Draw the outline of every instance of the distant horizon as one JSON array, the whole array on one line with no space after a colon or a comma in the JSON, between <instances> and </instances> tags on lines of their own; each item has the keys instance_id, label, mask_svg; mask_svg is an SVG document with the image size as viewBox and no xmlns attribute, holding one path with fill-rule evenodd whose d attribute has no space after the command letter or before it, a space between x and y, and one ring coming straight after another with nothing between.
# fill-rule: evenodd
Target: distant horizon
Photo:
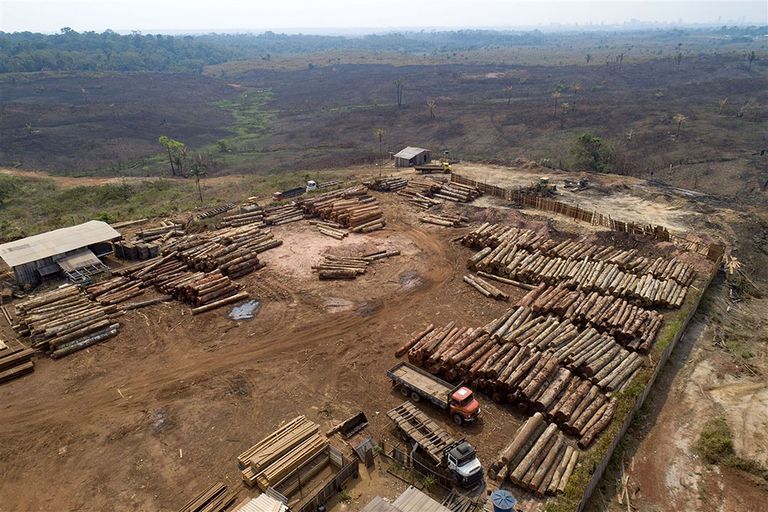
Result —
<instances>
[{"instance_id":1,"label":"distant horizon","mask_svg":"<svg viewBox=\"0 0 768 512\"><path fill-rule=\"evenodd\" d=\"M318 3L307 0L284 0L266 5L259 1L231 0L153 0L3 0L0 4L0 32L20 32L57 33L65 26L79 32L112 30L121 33L140 32L158 34L251 33L275 32L320 35L361 35L399 31L433 31L468 30L523 31L611 30L641 28L709 28L723 26L760 26L768 24L768 4L762 1L744 0L735 1L711 0L685 1L641 0L548 0L536 2L529 0L391 0L385 5L369 0L328 0Z\"/></svg>"}]
</instances>

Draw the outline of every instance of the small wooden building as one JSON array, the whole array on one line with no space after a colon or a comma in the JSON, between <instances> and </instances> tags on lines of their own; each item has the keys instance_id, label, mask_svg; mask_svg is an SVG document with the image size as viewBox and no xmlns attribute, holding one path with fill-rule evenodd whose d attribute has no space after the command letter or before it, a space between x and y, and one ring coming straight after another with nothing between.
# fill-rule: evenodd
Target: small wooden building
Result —
<instances>
[{"instance_id":1,"label":"small wooden building","mask_svg":"<svg viewBox=\"0 0 768 512\"><path fill-rule=\"evenodd\" d=\"M394 155L395 163L395 167L410 167L425 164L431 162L431 151L427 149L409 146Z\"/></svg>"},{"instance_id":2,"label":"small wooden building","mask_svg":"<svg viewBox=\"0 0 768 512\"><path fill-rule=\"evenodd\" d=\"M68 274L76 274L82 269L99 269L104 266L98 258L112 253L112 246L110 242L121 238L121 234L103 221L90 221L85 223L32 236L0 245L0 257L13 271L18 285L38 285L44 278L63 271Z\"/></svg>"}]
</instances>

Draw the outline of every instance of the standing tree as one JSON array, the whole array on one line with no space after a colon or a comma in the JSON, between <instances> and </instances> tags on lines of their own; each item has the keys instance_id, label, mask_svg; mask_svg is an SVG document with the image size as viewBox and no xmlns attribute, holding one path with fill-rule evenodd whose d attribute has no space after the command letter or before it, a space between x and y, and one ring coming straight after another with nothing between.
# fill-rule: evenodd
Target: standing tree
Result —
<instances>
[{"instance_id":1,"label":"standing tree","mask_svg":"<svg viewBox=\"0 0 768 512\"><path fill-rule=\"evenodd\" d=\"M585 56L586 64L588 65L592 59L592 55L589 53L588 52Z\"/></svg>"},{"instance_id":2,"label":"standing tree","mask_svg":"<svg viewBox=\"0 0 768 512\"><path fill-rule=\"evenodd\" d=\"M383 138L385 134L385 130L382 128L378 128L374 130L374 135L378 138L379 144L379 156L382 157L383 155Z\"/></svg>"},{"instance_id":3,"label":"standing tree","mask_svg":"<svg viewBox=\"0 0 768 512\"><path fill-rule=\"evenodd\" d=\"M513 95L514 89L511 85L506 87L505 87L504 91L505 91L507 98L507 105L510 105Z\"/></svg>"},{"instance_id":4,"label":"standing tree","mask_svg":"<svg viewBox=\"0 0 768 512\"><path fill-rule=\"evenodd\" d=\"M756 59L757 58L754 50L753 50L746 53L746 57L748 62L748 72L751 72L751 67L753 63Z\"/></svg>"},{"instance_id":5,"label":"standing tree","mask_svg":"<svg viewBox=\"0 0 768 512\"><path fill-rule=\"evenodd\" d=\"M553 117L557 117L559 101L562 96L562 94L559 90L555 90L551 95L553 99L554 104Z\"/></svg>"},{"instance_id":6,"label":"standing tree","mask_svg":"<svg viewBox=\"0 0 768 512\"><path fill-rule=\"evenodd\" d=\"M678 113L673 116L673 119L677 125L677 129L675 137L678 138L679 136L682 124L686 122L687 121L687 117L680 113Z\"/></svg>"},{"instance_id":7,"label":"standing tree","mask_svg":"<svg viewBox=\"0 0 768 512\"><path fill-rule=\"evenodd\" d=\"M573 107L575 110L576 106L576 103L578 95L582 90L583 89L581 84L579 83L575 83L570 87L572 87L573 95L574 95L572 103L573 103Z\"/></svg>"},{"instance_id":8,"label":"standing tree","mask_svg":"<svg viewBox=\"0 0 768 512\"><path fill-rule=\"evenodd\" d=\"M174 140L164 135L159 137L158 141L166 150L168 155L172 176L183 175L183 169L186 158L186 145L180 141Z\"/></svg>"},{"instance_id":9,"label":"standing tree","mask_svg":"<svg viewBox=\"0 0 768 512\"><path fill-rule=\"evenodd\" d=\"M198 153L195 158L194 161L189 170L189 175L195 178L200 203L203 204L203 199L201 190L200 179L206 176L208 171L209 165L207 160L202 154Z\"/></svg>"},{"instance_id":10,"label":"standing tree","mask_svg":"<svg viewBox=\"0 0 768 512\"><path fill-rule=\"evenodd\" d=\"M682 52L679 52L675 55L674 60L679 69L679 67L682 61L683 56Z\"/></svg>"},{"instance_id":11,"label":"standing tree","mask_svg":"<svg viewBox=\"0 0 768 512\"><path fill-rule=\"evenodd\" d=\"M393 82L396 88L396 96L397 106L401 108L402 102L402 98L404 85L404 81L402 78L398 78Z\"/></svg>"},{"instance_id":12,"label":"standing tree","mask_svg":"<svg viewBox=\"0 0 768 512\"><path fill-rule=\"evenodd\" d=\"M722 114L722 113L727 105L728 101L728 99L727 97L719 101L719 107L718 114Z\"/></svg>"},{"instance_id":13,"label":"standing tree","mask_svg":"<svg viewBox=\"0 0 768 512\"><path fill-rule=\"evenodd\" d=\"M564 128L565 119L566 115L571 109L571 105L567 102L563 102L560 106L560 129Z\"/></svg>"},{"instance_id":14,"label":"standing tree","mask_svg":"<svg viewBox=\"0 0 768 512\"><path fill-rule=\"evenodd\" d=\"M577 138L572 150L574 157L574 162L576 167L596 172L608 172L612 170L615 164L615 155L613 150L608 143L601 138L588 133L584 133Z\"/></svg>"},{"instance_id":15,"label":"standing tree","mask_svg":"<svg viewBox=\"0 0 768 512\"><path fill-rule=\"evenodd\" d=\"M431 98L427 100L427 105L431 119L435 119L435 109L437 105L435 100Z\"/></svg>"}]
</instances>

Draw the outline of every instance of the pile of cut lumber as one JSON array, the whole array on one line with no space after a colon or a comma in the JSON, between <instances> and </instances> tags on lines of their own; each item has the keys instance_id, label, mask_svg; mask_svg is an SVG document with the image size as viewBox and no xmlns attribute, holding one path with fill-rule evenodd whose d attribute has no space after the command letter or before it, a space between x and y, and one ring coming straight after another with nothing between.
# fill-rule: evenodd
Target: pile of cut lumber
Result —
<instances>
[{"instance_id":1,"label":"pile of cut lumber","mask_svg":"<svg viewBox=\"0 0 768 512\"><path fill-rule=\"evenodd\" d=\"M209 207L196 211L195 216L199 219L205 219L213 217L227 212L235 208L237 204L231 203L219 205Z\"/></svg>"},{"instance_id":2,"label":"pile of cut lumber","mask_svg":"<svg viewBox=\"0 0 768 512\"><path fill-rule=\"evenodd\" d=\"M403 178L393 177L379 177L364 183L369 189L384 192L394 192L406 187L409 182Z\"/></svg>"},{"instance_id":3,"label":"pile of cut lumber","mask_svg":"<svg viewBox=\"0 0 768 512\"><path fill-rule=\"evenodd\" d=\"M592 292L586 294L579 290L570 290L562 285L554 287L542 284L532 290L519 301L519 305L531 307L533 311L539 314L552 313L560 317L581 325L590 325L602 332L607 332L630 349L646 352L650 349L663 322L663 315L658 312L633 305L623 299Z\"/></svg>"},{"instance_id":4,"label":"pile of cut lumber","mask_svg":"<svg viewBox=\"0 0 768 512\"><path fill-rule=\"evenodd\" d=\"M491 467L499 480L509 479L513 484L530 491L540 497L562 493L577 463L579 451L568 443L555 424L547 423L541 413L536 413L519 428L512 440L501 452L498 461Z\"/></svg>"},{"instance_id":5,"label":"pile of cut lumber","mask_svg":"<svg viewBox=\"0 0 768 512\"><path fill-rule=\"evenodd\" d=\"M301 204L305 212L309 215L320 217L321 219L335 223L352 231L366 233L384 228L385 222L382 209L376 198L369 196L365 187L352 187L347 189L331 192L303 200Z\"/></svg>"},{"instance_id":6,"label":"pile of cut lumber","mask_svg":"<svg viewBox=\"0 0 768 512\"><path fill-rule=\"evenodd\" d=\"M118 240L113 242L112 243L115 256L121 259L132 260L147 260L156 257L160 251L160 244L152 242L132 241Z\"/></svg>"},{"instance_id":7,"label":"pile of cut lumber","mask_svg":"<svg viewBox=\"0 0 768 512\"><path fill-rule=\"evenodd\" d=\"M68 285L55 290L38 295L16 305L16 324L12 327L21 336L30 337L33 343L33 347L50 352L52 357L57 358L88 347L116 335L121 325L114 320L124 313L113 305L105 306L90 299L84 291L75 285Z\"/></svg>"},{"instance_id":8,"label":"pile of cut lumber","mask_svg":"<svg viewBox=\"0 0 768 512\"><path fill-rule=\"evenodd\" d=\"M478 188L454 182L440 184L439 191L433 193L434 197L455 202L467 203L472 201L483 194Z\"/></svg>"},{"instance_id":9,"label":"pile of cut lumber","mask_svg":"<svg viewBox=\"0 0 768 512\"><path fill-rule=\"evenodd\" d=\"M141 282L137 281L125 276L117 276L86 287L86 292L90 298L104 305L108 305L121 303L144 293L144 289Z\"/></svg>"},{"instance_id":10,"label":"pile of cut lumber","mask_svg":"<svg viewBox=\"0 0 768 512\"><path fill-rule=\"evenodd\" d=\"M219 228L244 226L249 225L257 225L257 227L264 227L266 224L264 220L265 212L259 205L249 205L242 208L239 213L224 216L218 224Z\"/></svg>"},{"instance_id":11,"label":"pile of cut lumber","mask_svg":"<svg viewBox=\"0 0 768 512\"><path fill-rule=\"evenodd\" d=\"M244 482L250 486L257 485L263 491L292 475L328 447L328 440L319 433L319 425L311 421L307 420L305 416L299 416L279 428L238 456L238 462Z\"/></svg>"},{"instance_id":12,"label":"pile of cut lumber","mask_svg":"<svg viewBox=\"0 0 768 512\"><path fill-rule=\"evenodd\" d=\"M213 485L193 498L178 510L178 512L225 512L236 499L238 492L233 490L227 491L227 486L220 482Z\"/></svg>"},{"instance_id":13,"label":"pile of cut lumber","mask_svg":"<svg viewBox=\"0 0 768 512\"><path fill-rule=\"evenodd\" d=\"M464 281L485 296L498 300L509 301L509 295L503 292L491 284L477 276L465 275L463 278Z\"/></svg>"},{"instance_id":14,"label":"pile of cut lumber","mask_svg":"<svg viewBox=\"0 0 768 512\"><path fill-rule=\"evenodd\" d=\"M296 202L291 202L284 205L268 207L264 209L264 215L263 220L268 225L280 225L303 220L305 217L304 213Z\"/></svg>"},{"instance_id":15,"label":"pile of cut lumber","mask_svg":"<svg viewBox=\"0 0 768 512\"><path fill-rule=\"evenodd\" d=\"M440 214L428 213L419 217L419 220L424 223L428 223L448 227L459 227L468 222L468 218L462 215L445 213Z\"/></svg>"},{"instance_id":16,"label":"pile of cut lumber","mask_svg":"<svg viewBox=\"0 0 768 512\"><path fill-rule=\"evenodd\" d=\"M35 351L27 348L17 342L13 343L0 340L0 384L13 380L34 371L34 364L31 358Z\"/></svg>"},{"instance_id":17,"label":"pile of cut lumber","mask_svg":"<svg viewBox=\"0 0 768 512\"><path fill-rule=\"evenodd\" d=\"M387 250L370 253L362 256L344 256L324 255L324 261L317 265L312 265L312 270L318 274L320 280L352 279L356 279L358 275L366 273L368 267L373 261L399 255L399 251L385 251Z\"/></svg>"}]
</instances>

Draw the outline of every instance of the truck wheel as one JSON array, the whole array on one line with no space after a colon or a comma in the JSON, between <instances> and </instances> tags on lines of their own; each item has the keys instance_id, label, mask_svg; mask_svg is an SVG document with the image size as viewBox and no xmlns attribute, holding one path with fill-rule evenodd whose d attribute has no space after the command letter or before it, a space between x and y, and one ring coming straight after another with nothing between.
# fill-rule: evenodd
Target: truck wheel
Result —
<instances>
[{"instance_id":1,"label":"truck wheel","mask_svg":"<svg viewBox=\"0 0 768 512\"><path fill-rule=\"evenodd\" d=\"M408 397L410 392L409 389L403 386L401 386L400 389L400 391L403 396Z\"/></svg>"},{"instance_id":2,"label":"truck wheel","mask_svg":"<svg viewBox=\"0 0 768 512\"><path fill-rule=\"evenodd\" d=\"M457 413L454 413L452 417L454 423L458 426L462 426L464 421L461 415Z\"/></svg>"},{"instance_id":3,"label":"truck wheel","mask_svg":"<svg viewBox=\"0 0 768 512\"><path fill-rule=\"evenodd\" d=\"M415 402L419 402L421 398L419 394L415 392L412 392L410 396L412 401Z\"/></svg>"}]
</instances>

